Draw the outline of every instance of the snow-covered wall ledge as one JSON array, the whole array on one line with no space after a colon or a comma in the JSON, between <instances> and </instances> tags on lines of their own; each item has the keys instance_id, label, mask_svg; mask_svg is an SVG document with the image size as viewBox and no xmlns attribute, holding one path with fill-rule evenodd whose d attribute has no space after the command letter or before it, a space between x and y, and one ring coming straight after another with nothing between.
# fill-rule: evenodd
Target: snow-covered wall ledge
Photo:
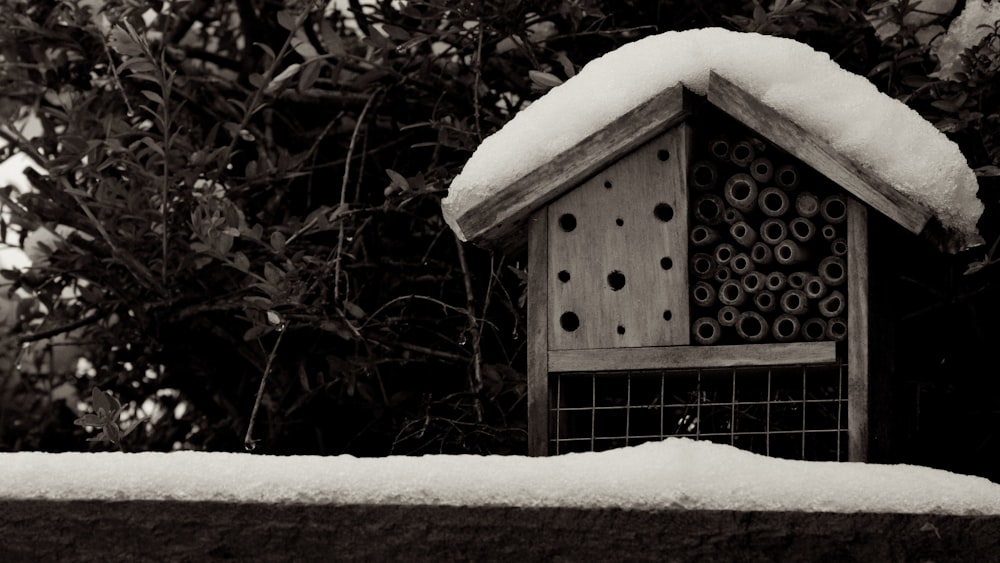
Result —
<instances>
[{"instance_id":1,"label":"snow-covered wall ledge","mask_svg":"<svg viewBox=\"0 0 1000 563\"><path fill-rule=\"evenodd\" d=\"M274 457L243 454L201 453L0 454L0 561L43 560L207 560L217 558L268 560L394 559L399 560L548 560L687 560L703 558L730 560L992 560L1000 551L1000 486L987 480L918 467L788 461L763 457L726 446L670 438L664 442L611 451L541 458L460 456L397 457L370 459L348 457Z\"/></svg>"}]
</instances>

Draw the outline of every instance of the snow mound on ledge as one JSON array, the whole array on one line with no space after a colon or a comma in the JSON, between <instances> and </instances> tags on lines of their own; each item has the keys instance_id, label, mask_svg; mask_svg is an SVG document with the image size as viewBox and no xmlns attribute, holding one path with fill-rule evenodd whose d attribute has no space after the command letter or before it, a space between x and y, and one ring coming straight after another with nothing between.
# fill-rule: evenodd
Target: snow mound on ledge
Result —
<instances>
[{"instance_id":1,"label":"snow mound on ledge","mask_svg":"<svg viewBox=\"0 0 1000 563\"><path fill-rule=\"evenodd\" d=\"M547 457L448 455L376 458L291 456L279 457L229 453L178 452L170 453L0 453L0 498L21 499L165 500L358 504L542 506L643 509L677 509L977 514L1000 514L1000 486L985 479L916 466L793 461L765 457L728 446L675 438L618 450Z\"/></svg>"},{"instance_id":2,"label":"snow mound on ledge","mask_svg":"<svg viewBox=\"0 0 1000 563\"><path fill-rule=\"evenodd\" d=\"M702 96L706 93L710 71L715 71L830 144L836 150L864 166L892 186L931 209L945 226L959 232L967 241L980 242L976 224L984 208L976 196L979 184L957 145L906 105L881 93L867 79L844 70L824 54L794 40L711 28L658 34L624 46L589 63L576 76L551 91L518 114L499 131L485 139L450 186L449 196L442 201L445 219L464 238L455 218L664 89L680 84Z\"/></svg>"}]
</instances>

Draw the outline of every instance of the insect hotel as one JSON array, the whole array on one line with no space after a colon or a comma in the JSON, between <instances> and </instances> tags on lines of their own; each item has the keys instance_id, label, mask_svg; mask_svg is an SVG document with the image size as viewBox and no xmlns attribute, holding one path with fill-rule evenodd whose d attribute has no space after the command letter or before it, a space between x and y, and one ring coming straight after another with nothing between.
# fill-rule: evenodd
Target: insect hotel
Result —
<instances>
[{"instance_id":1,"label":"insect hotel","mask_svg":"<svg viewBox=\"0 0 1000 563\"><path fill-rule=\"evenodd\" d=\"M704 97L679 85L663 90L530 172L498 187L475 206L445 215L460 234L480 245L512 253L527 245L528 369L529 448L532 456L598 450L681 436L723 443L767 455L797 459L866 461L868 454L873 335L869 223L874 218L910 232L913 240L935 222L932 211L724 77L711 72Z\"/></svg>"}]
</instances>

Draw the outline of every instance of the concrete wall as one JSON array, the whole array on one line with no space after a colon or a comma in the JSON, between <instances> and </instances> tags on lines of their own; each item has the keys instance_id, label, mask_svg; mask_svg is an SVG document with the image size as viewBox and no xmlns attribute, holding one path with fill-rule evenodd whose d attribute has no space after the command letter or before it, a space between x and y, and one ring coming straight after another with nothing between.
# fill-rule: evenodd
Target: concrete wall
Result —
<instances>
[{"instance_id":1,"label":"concrete wall","mask_svg":"<svg viewBox=\"0 0 1000 563\"><path fill-rule=\"evenodd\" d=\"M204 561L228 559L270 561L389 560L416 561L588 561L611 560L658 561L1000 561L1000 516L977 516L699 511L632 511L605 509L403 506L272 505L151 501L128 502L0 500L0 561Z\"/></svg>"}]
</instances>

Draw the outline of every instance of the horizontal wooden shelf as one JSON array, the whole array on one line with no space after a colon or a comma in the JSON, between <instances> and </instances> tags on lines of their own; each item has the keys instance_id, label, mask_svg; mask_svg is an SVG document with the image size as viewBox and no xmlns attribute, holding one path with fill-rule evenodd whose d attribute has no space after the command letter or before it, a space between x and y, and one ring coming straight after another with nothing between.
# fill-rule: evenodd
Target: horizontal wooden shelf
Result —
<instances>
[{"instance_id":1,"label":"horizontal wooden shelf","mask_svg":"<svg viewBox=\"0 0 1000 563\"><path fill-rule=\"evenodd\" d=\"M790 343L748 344L744 345L647 347L579 350L550 350L548 354L548 372L581 372L730 367L747 366L772 366L832 363L836 361L836 342L796 342Z\"/></svg>"}]
</instances>

